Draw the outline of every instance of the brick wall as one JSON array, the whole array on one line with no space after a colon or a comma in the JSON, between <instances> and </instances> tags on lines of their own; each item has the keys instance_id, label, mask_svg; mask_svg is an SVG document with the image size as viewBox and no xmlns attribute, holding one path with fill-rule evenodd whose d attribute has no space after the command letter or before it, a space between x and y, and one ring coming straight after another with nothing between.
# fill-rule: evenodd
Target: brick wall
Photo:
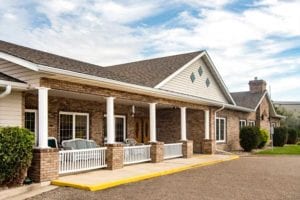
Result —
<instances>
[{"instance_id":1,"label":"brick wall","mask_svg":"<svg viewBox=\"0 0 300 200\"><path fill-rule=\"evenodd\" d=\"M269 117L270 119L269 110L269 103L266 97L265 96L261 103L258 109L257 110L257 117L258 127L264 129L266 129L269 133L270 131L270 122Z\"/></svg>"}]
</instances>

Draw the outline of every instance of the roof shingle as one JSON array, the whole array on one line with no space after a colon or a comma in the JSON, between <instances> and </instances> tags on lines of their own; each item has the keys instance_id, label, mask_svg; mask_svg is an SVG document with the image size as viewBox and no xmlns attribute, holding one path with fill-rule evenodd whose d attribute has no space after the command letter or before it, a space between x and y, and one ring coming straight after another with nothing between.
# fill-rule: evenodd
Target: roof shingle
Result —
<instances>
[{"instance_id":1,"label":"roof shingle","mask_svg":"<svg viewBox=\"0 0 300 200\"><path fill-rule=\"evenodd\" d=\"M231 93L231 95L238 106L247 107L245 108L255 109L257 106L259 102L265 93L254 93L247 91L249 92L239 92Z\"/></svg>"}]
</instances>

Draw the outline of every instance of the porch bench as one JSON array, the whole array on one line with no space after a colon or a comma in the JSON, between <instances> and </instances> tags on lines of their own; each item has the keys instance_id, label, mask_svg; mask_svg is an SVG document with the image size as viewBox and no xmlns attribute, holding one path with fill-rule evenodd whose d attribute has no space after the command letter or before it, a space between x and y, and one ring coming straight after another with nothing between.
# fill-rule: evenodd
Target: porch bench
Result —
<instances>
[{"instance_id":1,"label":"porch bench","mask_svg":"<svg viewBox=\"0 0 300 200\"><path fill-rule=\"evenodd\" d=\"M64 150L72 150L85 149L96 148L100 147L100 146L96 144L96 142L92 140L88 140L76 138L77 139L67 140L62 141L62 146Z\"/></svg>"}]
</instances>

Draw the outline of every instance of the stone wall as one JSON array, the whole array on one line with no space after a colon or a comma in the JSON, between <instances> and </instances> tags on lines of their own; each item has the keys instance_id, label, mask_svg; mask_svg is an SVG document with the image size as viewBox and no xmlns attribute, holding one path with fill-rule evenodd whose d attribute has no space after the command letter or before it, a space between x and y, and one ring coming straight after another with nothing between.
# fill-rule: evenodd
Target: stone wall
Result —
<instances>
[{"instance_id":1,"label":"stone wall","mask_svg":"<svg viewBox=\"0 0 300 200\"><path fill-rule=\"evenodd\" d=\"M269 133L270 131L270 125L269 104L268 100L265 96L260 105L258 109L257 110L257 117L258 127L264 129L266 129Z\"/></svg>"}]
</instances>

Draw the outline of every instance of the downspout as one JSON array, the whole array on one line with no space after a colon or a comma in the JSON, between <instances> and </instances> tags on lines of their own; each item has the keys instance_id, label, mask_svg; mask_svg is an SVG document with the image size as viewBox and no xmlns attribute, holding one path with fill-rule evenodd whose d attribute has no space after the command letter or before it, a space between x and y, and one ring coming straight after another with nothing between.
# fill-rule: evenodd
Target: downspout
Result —
<instances>
[{"instance_id":1,"label":"downspout","mask_svg":"<svg viewBox=\"0 0 300 200\"><path fill-rule=\"evenodd\" d=\"M11 85L7 85L5 91L4 92L0 94L0 98L3 98L11 93L12 87Z\"/></svg>"},{"instance_id":2,"label":"downspout","mask_svg":"<svg viewBox=\"0 0 300 200\"><path fill-rule=\"evenodd\" d=\"M216 125L217 113L221 111L225 108L225 104L223 104L221 108L217 109L215 112L215 132L216 130ZM219 152L228 154L232 154L233 153L222 150L216 148L216 152ZM216 147L218 146L216 145L215 145Z\"/></svg>"}]
</instances>

